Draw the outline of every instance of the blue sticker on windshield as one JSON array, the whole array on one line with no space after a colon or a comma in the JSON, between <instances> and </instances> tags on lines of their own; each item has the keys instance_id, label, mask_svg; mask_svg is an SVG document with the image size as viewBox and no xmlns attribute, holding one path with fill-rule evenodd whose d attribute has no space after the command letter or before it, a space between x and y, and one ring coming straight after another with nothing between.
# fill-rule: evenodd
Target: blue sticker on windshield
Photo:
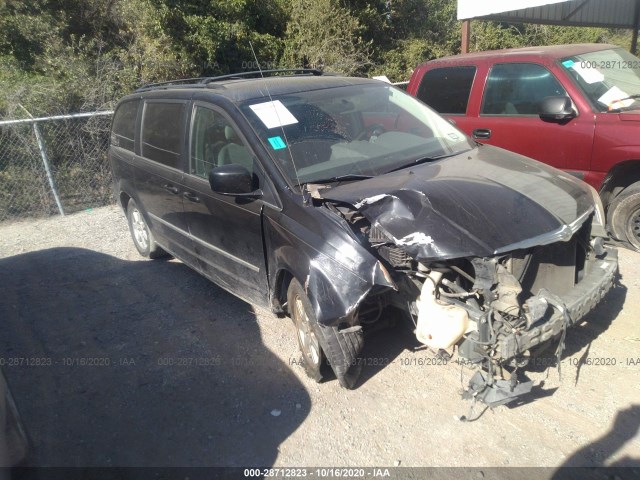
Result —
<instances>
[{"instance_id":1,"label":"blue sticker on windshield","mask_svg":"<svg viewBox=\"0 0 640 480\"><path fill-rule=\"evenodd\" d=\"M280 136L274 136L276 137L272 137L268 138L268 140L274 150L277 150L286 148L286 144Z\"/></svg>"},{"instance_id":2,"label":"blue sticker on windshield","mask_svg":"<svg viewBox=\"0 0 640 480\"><path fill-rule=\"evenodd\" d=\"M570 68L576 63L572 60L567 60L563 62L562 61L562 65L566 68Z\"/></svg>"}]
</instances>

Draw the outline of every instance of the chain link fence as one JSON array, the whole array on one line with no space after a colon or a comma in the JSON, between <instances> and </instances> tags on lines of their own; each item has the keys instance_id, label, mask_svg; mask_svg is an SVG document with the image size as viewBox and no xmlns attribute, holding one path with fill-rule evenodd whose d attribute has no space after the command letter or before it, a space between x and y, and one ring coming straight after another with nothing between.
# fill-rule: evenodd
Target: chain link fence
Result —
<instances>
[{"instance_id":1,"label":"chain link fence","mask_svg":"<svg viewBox=\"0 0 640 480\"><path fill-rule=\"evenodd\" d=\"M113 202L111 169L107 159L110 123L113 111L107 111L24 120L0 121L0 221L29 217L46 216L56 214L62 215L93 207L105 205Z\"/></svg>"}]
</instances>

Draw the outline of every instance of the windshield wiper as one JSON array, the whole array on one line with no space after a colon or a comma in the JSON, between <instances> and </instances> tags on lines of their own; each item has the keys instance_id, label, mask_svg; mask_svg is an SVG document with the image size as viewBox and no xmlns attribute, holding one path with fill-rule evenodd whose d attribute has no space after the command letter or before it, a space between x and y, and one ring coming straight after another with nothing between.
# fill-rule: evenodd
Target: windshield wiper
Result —
<instances>
[{"instance_id":1,"label":"windshield wiper","mask_svg":"<svg viewBox=\"0 0 640 480\"><path fill-rule=\"evenodd\" d=\"M394 168L385 173L389 173L404 169L412 166L420 164L443 159L456 156L463 153L470 151L471 149L459 151L453 153L440 155L436 156L428 156L419 158L407 164L404 164L398 167Z\"/></svg>"},{"instance_id":2,"label":"windshield wiper","mask_svg":"<svg viewBox=\"0 0 640 480\"><path fill-rule=\"evenodd\" d=\"M624 98L615 100L616 101L611 102L611 104L622 102L629 100L636 100L640 99L640 94L634 94ZM625 106L609 110L611 112L617 112L631 107L631 105L625 107Z\"/></svg>"},{"instance_id":3,"label":"windshield wiper","mask_svg":"<svg viewBox=\"0 0 640 480\"><path fill-rule=\"evenodd\" d=\"M305 182L301 182L300 185L311 183L316 184L331 183L343 181L360 180L369 179L374 177L369 175L353 174L344 174L346 175L341 175L328 178L309 181Z\"/></svg>"}]
</instances>

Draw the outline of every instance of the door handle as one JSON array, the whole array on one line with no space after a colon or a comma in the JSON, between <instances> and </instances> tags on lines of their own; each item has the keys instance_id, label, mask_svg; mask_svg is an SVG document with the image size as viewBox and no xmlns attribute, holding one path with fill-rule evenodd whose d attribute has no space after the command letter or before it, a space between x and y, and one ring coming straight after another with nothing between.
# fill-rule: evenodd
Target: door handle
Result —
<instances>
[{"instance_id":1,"label":"door handle","mask_svg":"<svg viewBox=\"0 0 640 480\"><path fill-rule=\"evenodd\" d=\"M194 194L190 192L184 192L183 195L184 198L190 201L197 203L201 202L200 201L199 197Z\"/></svg>"},{"instance_id":2,"label":"door handle","mask_svg":"<svg viewBox=\"0 0 640 480\"><path fill-rule=\"evenodd\" d=\"M489 129L476 129L472 131L473 138L478 139L487 139L491 138L491 130Z\"/></svg>"},{"instance_id":3,"label":"door handle","mask_svg":"<svg viewBox=\"0 0 640 480\"><path fill-rule=\"evenodd\" d=\"M179 189L176 187L172 185L168 184L164 184L163 186L162 184L162 188L173 194L177 194L179 193Z\"/></svg>"}]
</instances>

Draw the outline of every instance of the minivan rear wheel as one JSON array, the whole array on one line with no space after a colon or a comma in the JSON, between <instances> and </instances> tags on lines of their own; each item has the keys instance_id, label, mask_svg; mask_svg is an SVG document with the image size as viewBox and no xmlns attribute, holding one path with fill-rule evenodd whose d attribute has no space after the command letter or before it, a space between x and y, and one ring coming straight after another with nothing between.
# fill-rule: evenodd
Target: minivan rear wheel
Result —
<instances>
[{"instance_id":1,"label":"minivan rear wheel","mask_svg":"<svg viewBox=\"0 0 640 480\"><path fill-rule=\"evenodd\" d=\"M635 249L640 251L640 182L636 182L622 191L614 200L611 204L609 211L610 224L614 237L618 240L629 243Z\"/></svg>"},{"instance_id":2,"label":"minivan rear wheel","mask_svg":"<svg viewBox=\"0 0 640 480\"><path fill-rule=\"evenodd\" d=\"M130 199L128 203L127 212L127 217L130 231L135 247L142 256L154 259L164 257L168 255L155 241L153 236L141 211L134 200Z\"/></svg>"}]
</instances>

